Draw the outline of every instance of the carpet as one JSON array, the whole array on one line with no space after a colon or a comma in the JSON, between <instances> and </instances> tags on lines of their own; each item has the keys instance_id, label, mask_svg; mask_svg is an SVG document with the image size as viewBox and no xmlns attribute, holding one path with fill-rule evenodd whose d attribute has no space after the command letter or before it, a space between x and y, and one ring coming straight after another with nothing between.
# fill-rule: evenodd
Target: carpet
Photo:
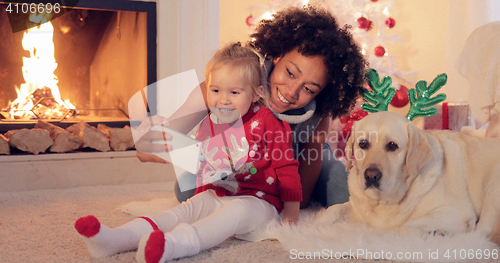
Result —
<instances>
[{"instance_id":1,"label":"carpet","mask_svg":"<svg viewBox=\"0 0 500 263\"><path fill-rule=\"evenodd\" d=\"M444 236L426 234L416 230L378 230L360 222L342 222L326 225L314 225L310 223L325 210L323 208L313 207L300 211L300 222L297 226L282 225L278 222L273 222L264 228L246 237L250 240L278 240L281 244L284 251L289 251L290 259L356 259L422 262L476 262L483 260L500 261L499 256L500 247L490 241L484 236L475 232ZM168 207L178 204L174 197L169 198L155 199L145 202L133 202L120 206L121 211L136 215L156 215Z\"/></svg>"},{"instance_id":2,"label":"carpet","mask_svg":"<svg viewBox=\"0 0 500 263\"><path fill-rule=\"evenodd\" d=\"M98 259L91 258L81 237L74 228L75 221L80 217L91 214L96 216L104 224L111 227L115 227L130 221L137 217L119 210L123 205L135 202L149 202L153 200L175 200L172 182L159 183L77 187L73 188L12 192L0 192L0 263L36 263L40 262L73 263L106 263L135 262L135 251L121 253L110 257ZM202 252L197 255L180 259L175 261L181 263L199 262L203 263L222 262L271 262L282 263L290 261L290 253L284 249L277 240L267 240L260 242L251 242L230 238L221 244L211 249ZM340 260L334 262L348 262L352 263L365 261ZM318 259L307 262L324 262ZM154 212L160 208L153 208Z\"/></svg>"},{"instance_id":3,"label":"carpet","mask_svg":"<svg viewBox=\"0 0 500 263\"><path fill-rule=\"evenodd\" d=\"M135 251L128 252L101 259L91 259L82 239L73 226L76 219L82 216L93 214L105 225L115 227L135 219L134 212L143 215L155 215L177 204L174 195L172 182L105 186L90 186L73 188L0 193L0 262L61 262L65 263L94 262L135 262ZM347 257L335 259L335 252L348 252L348 249L362 249L372 253L374 259L377 253L384 249L384 257L389 252L410 251L422 251L424 256L428 254L427 249L442 251L443 244L448 244L450 248L467 249L490 248L488 242L472 234L450 237L423 237L413 234L406 236L402 233L387 233L375 231L360 225L344 224L316 227L307 224L317 213L318 209L301 210L301 223L297 226L282 226L278 224L271 224L258 234L261 238L270 237L275 239L251 242L230 238L221 244L194 256L175 260L182 263L195 262L291 262L295 261L324 262L326 258L334 258L330 262L345 262L354 263L374 261L381 261L376 259L368 260ZM461 262L498 262L498 260L478 260L475 253L474 259ZM383 262L402 262L394 258ZM415 262L419 260L405 260L407 262ZM457 260L444 260L451 263ZM460 258L460 250L456 254ZM425 242L424 247L419 247Z\"/></svg>"}]
</instances>

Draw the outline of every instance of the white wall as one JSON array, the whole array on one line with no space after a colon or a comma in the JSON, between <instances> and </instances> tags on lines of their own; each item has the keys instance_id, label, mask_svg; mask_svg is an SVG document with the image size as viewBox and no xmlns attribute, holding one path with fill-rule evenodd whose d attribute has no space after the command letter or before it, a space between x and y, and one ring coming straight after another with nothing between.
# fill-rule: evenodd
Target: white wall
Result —
<instances>
[{"instance_id":1,"label":"white wall","mask_svg":"<svg viewBox=\"0 0 500 263\"><path fill-rule=\"evenodd\" d=\"M219 1L209 0L146 0L157 2L157 47L158 81L157 85L158 113L165 117L170 116L185 100L191 91L196 87L191 84L204 82L204 68L206 64L219 47ZM196 76L197 80L182 81L185 76ZM174 83L183 83L180 86ZM191 74L194 69L195 75Z\"/></svg>"},{"instance_id":2,"label":"white wall","mask_svg":"<svg viewBox=\"0 0 500 263\"><path fill-rule=\"evenodd\" d=\"M200 81L204 81L204 66L219 46L219 2L212 0L156 0L158 12L157 14L158 24L158 61L159 67L158 76L159 80L188 70L195 69Z\"/></svg>"}]
</instances>

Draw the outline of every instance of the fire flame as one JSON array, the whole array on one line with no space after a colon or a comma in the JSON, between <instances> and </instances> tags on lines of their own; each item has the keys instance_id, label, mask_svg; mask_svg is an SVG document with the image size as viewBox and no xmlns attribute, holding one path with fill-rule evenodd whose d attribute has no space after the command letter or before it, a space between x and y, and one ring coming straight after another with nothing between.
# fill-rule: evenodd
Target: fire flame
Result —
<instances>
[{"instance_id":1,"label":"fire flame","mask_svg":"<svg viewBox=\"0 0 500 263\"><path fill-rule=\"evenodd\" d=\"M22 41L22 45L25 50L29 51L30 57L23 57L23 65L22 69L25 83L21 84L20 89L16 88L18 98L9 105L11 117L17 119L30 119L35 117L46 119L60 118L65 116L70 110L75 108L68 100L64 101L61 98L58 86L58 80L54 72L58 65L55 59L53 37L54 29L46 14L35 14L30 15L30 21L40 24L27 30L24 34Z\"/></svg>"}]
</instances>

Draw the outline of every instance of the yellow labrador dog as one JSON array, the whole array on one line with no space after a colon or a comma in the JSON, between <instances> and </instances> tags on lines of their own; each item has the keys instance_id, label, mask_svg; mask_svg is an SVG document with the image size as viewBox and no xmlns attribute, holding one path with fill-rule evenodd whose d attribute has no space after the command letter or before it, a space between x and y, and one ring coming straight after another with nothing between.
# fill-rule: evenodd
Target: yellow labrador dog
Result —
<instances>
[{"instance_id":1,"label":"yellow labrador dog","mask_svg":"<svg viewBox=\"0 0 500 263\"><path fill-rule=\"evenodd\" d=\"M430 233L449 234L477 230L492 236L499 231L498 225L500 221L500 139L476 138L458 132L446 131L422 131L400 114L388 112L378 112L367 116L354 124L351 137L347 144L347 156L354 156L353 161L348 163L348 167L352 165L348 178L348 185L351 196L349 202L328 208L322 216L317 219L316 223L330 223L339 220L358 220L379 229L406 228L416 228ZM500 240L494 240L498 245Z\"/></svg>"}]
</instances>

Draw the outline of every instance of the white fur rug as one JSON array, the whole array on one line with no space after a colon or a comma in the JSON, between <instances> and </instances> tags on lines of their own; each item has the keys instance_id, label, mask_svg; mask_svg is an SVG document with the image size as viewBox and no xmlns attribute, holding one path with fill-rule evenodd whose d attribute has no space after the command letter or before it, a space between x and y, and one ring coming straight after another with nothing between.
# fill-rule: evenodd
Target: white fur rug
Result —
<instances>
[{"instance_id":1,"label":"white fur rug","mask_svg":"<svg viewBox=\"0 0 500 263\"><path fill-rule=\"evenodd\" d=\"M325 209L311 209L301 210L300 223L295 226L282 225L278 222L273 222L264 228L243 238L251 240L276 239L280 241L285 250L290 252L290 259L361 259L376 260L383 259L395 261L426 262L473 262L488 259L498 262L500 250L498 246L476 232L445 236L424 234L419 231L383 230L378 230L357 222L341 222L329 225L319 226L313 226L310 222ZM158 214L178 204L174 197L155 199L145 202L133 202L121 206L121 211L137 216L150 216Z\"/></svg>"},{"instance_id":2,"label":"white fur rug","mask_svg":"<svg viewBox=\"0 0 500 263\"><path fill-rule=\"evenodd\" d=\"M471 233L448 236L438 236L425 235L419 231L378 230L361 223L353 222L341 222L329 225L315 226L304 222L296 226L280 226L268 228L268 234L279 240L286 250L294 249L307 255L313 253L326 257L341 259L361 258L370 260L377 259L387 259L395 261L438 262L450 262L464 260L474 260L481 256L485 259L485 252L492 258L494 254L498 255L499 247L477 233Z\"/></svg>"}]
</instances>

